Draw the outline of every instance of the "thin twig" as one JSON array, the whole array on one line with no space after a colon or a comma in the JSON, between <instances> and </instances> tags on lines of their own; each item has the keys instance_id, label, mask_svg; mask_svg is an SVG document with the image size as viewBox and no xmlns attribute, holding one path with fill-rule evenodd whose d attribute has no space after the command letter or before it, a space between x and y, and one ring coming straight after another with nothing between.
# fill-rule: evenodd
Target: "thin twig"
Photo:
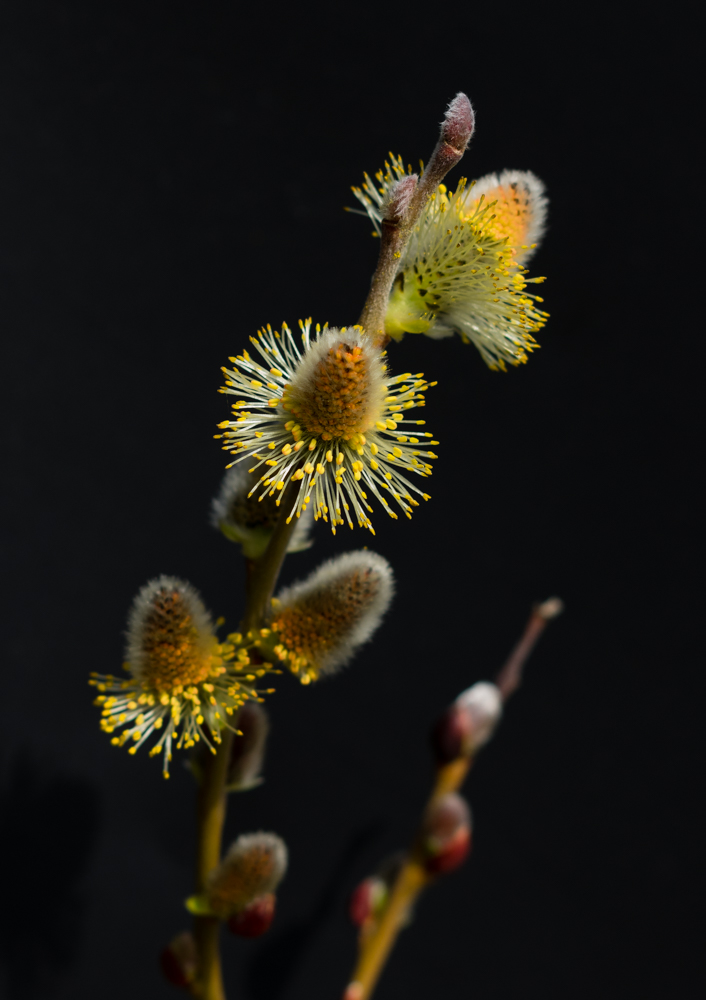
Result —
<instances>
[{"instance_id":1,"label":"thin twig","mask_svg":"<svg viewBox=\"0 0 706 1000\"><path fill-rule=\"evenodd\" d=\"M552 598L534 607L528 621L523 634L511 653L496 678L495 683L505 701L517 688L521 682L524 665L536 643L549 621L560 614L563 609L563 604L559 598Z\"/></svg>"},{"instance_id":2,"label":"thin twig","mask_svg":"<svg viewBox=\"0 0 706 1000\"><path fill-rule=\"evenodd\" d=\"M387 202L383 207L380 250L370 289L359 322L380 346L386 344L385 321L389 297L404 251L426 203L450 169L462 158L472 134L474 126L474 112L466 94L459 93L451 102L445 114L437 144L419 182L414 174L401 179L391 190Z\"/></svg>"},{"instance_id":3,"label":"thin twig","mask_svg":"<svg viewBox=\"0 0 706 1000\"><path fill-rule=\"evenodd\" d=\"M436 877L425 869L423 830L421 826L392 887L387 905L374 926L360 937L358 961L342 1000L369 1000L401 929L421 892ZM499 674L496 682L505 700L519 685L522 669L534 645L549 621L563 611L562 602L557 598L552 598L533 608L522 637L511 653ZM425 809L427 815L434 804L445 795L460 789L472 764L473 757L467 754L441 766L437 770L434 786Z\"/></svg>"}]
</instances>

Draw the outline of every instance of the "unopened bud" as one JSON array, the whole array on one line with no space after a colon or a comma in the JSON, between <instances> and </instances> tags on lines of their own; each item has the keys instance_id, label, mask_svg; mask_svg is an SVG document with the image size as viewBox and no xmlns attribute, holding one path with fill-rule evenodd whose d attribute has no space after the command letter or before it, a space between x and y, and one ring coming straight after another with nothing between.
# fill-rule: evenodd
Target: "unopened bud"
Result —
<instances>
[{"instance_id":1,"label":"unopened bud","mask_svg":"<svg viewBox=\"0 0 706 1000\"><path fill-rule=\"evenodd\" d=\"M236 935L250 938L259 937L269 929L274 918L276 903L275 894L269 893L255 900L239 913L235 914L228 919L229 930Z\"/></svg>"},{"instance_id":2,"label":"unopened bud","mask_svg":"<svg viewBox=\"0 0 706 1000\"><path fill-rule=\"evenodd\" d=\"M393 574L388 562L377 554L366 549L341 555L323 564L306 580L285 589L274 602L268 642L260 647L263 654L280 660L305 684L323 674L330 674L349 660L360 645L371 638L389 605L393 592Z\"/></svg>"},{"instance_id":3,"label":"unopened bud","mask_svg":"<svg viewBox=\"0 0 706 1000\"><path fill-rule=\"evenodd\" d=\"M233 737L227 783L227 791L243 791L259 786L263 780L261 774L267 737L269 730L269 722L266 710L257 701L248 701L240 709L235 719L234 726L240 734Z\"/></svg>"},{"instance_id":4,"label":"unopened bud","mask_svg":"<svg viewBox=\"0 0 706 1000\"><path fill-rule=\"evenodd\" d=\"M412 199L418 180L418 174L410 174L394 183L387 193L380 209L382 219L392 223L397 223L402 219Z\"/></svg>"},{"instance_id":5,"label":"unopened bud","mask_svg":"<svg viewBox=\"0 0 706 1000\"><path fill-rule=\"evenodd\" d=\"M440 137L441 141L447 143L461 154L465 151L473 133L475 124L475 115L470 101L464 93L459 92L450 103L445 113L445 119L442 125Z\"/></svg>"},{"instance_id":6,"label":"unopened bud","mask_svg":"<svg viewBox=\"0 0 706 1000\"><path fill-rule=\"evenodd\" d=\"M352 922L356 927L361 927L369 920L378 916L384 907L388 897L388 887L384 880L375 876L369 876L360 883L352 893L349 903L349 915Z\"/></svg>"},{"instance_id":7,"label":"unopened bud","mask_svg":"<svg viewBox=\"0 0 706 1000\"><path fill-rule=\"evenodd\" d=\"M286 872L288 855L284 840L272 833L260 832L242 835L234 842L221 862L208 878L205 890L201 895L191 897L185 903L190 912L201 915L210 915L225 919L243 911L261 897L274 892Z\"/></svg>"},{"instance_id":8,"label":"unopened bud","mask_svg":"<svg viewBox=\"0 0 706 1000\"><path fill-rule=\"evenodd\" d=\"M361 1000L365 994L364 987L362 983L353 980L347 987L344 993L342 1000Z\"/></svg>"},{"instance_id":9,"label":"unopened bud","mask_svg":"<svg viewBox=\"0 0 706 1000\"><path fill-rule=\"evenodd\" d=\"M197 958L195 942L191 932L185 931L175 937L160 955L160 966L165 977L172 985L182 988L188 988L195 979L197 967Z\"/></svg>"},{"instance_id":10,"label":"unopened bud","mask_svg":"<svg viewBox=\"0 0 706 1000\"><path fill-rule=\"evenodd\" d=\"M546 621L549 621L563 613L564 609L564 604L560 597L552 597L539 604L535 609L537 614Z\"/></svg>"},{"instance_id":11,"label":"unopened bud","mask_svg":"<svg viewBox=\"0 0 706 1000\"><path fill-rule=\"evenodd\" d=\"M443 765L464 756L468 756L475 752L490 739L502 713L502 702L500 692L496 686L487 682L478 682L464 692L444 711L435 724L431 733L431 745L438 764Z\"/></svg>"},{"instance_id":12,"label":"unopened bud","mask_svg":"<svg viewBox=\"0 0 706 1000\"><path fill-rule=\"evenodd\" d=\"M257 559L263 554L282 509L276 505L278 497L266 493L259 496L247 496L260 482L260 475L248 473L241 463L230 469L224 477L218 493L212 501L211 514L211 523L229 539L241 545L246 558ZM298 520L286 550L291 553L309 548L312 543L309 535L313 519L313 512L304 512Z\"/></svg>"},{"instance_id":13,"label":"unopened bud","mask_svg":"<svg viewBox=\"0 0 706 1000\"><path fill-rule=\"evenodd\" d=\"M487 682L477 682L458 696L456 702L468 715L470 722L470 738L472 750L476 751L490 739L502 715L502 698L499 690L494 684Z\"/></svg>"},{"instance_id":14,"label":"unopened bud","mask_svg":"<svg viewBox=\"0 0 706 1000\"><path fill-rule=\"evenodd\" d=\"M435 874L449 872L460 866L470 852L472 823L469 806L463 798L456 793L448 793L430 805L424 819L422 831L423 846L426 856L425 866L428 872Z\"/></svg>"}]
</instances>

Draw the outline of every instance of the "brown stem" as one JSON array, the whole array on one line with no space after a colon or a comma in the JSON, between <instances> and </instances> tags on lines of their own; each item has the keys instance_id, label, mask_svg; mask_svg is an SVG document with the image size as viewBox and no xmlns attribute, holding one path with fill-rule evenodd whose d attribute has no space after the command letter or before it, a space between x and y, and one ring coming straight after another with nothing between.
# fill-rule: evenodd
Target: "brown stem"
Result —
<instances>
[{"instance_id":1,"label":"brown stem","mask_svg":"<svg viewBox=\"0 0 706 1000\"><path fill-rule=\"evenodd\" d=\"M198 797L197 822L196 889L197 894L204 890L208 875L219 864L227 795L225 789L233 735L231 730L223 728L217 752L205 761ZM259 626L273 590L296 522L294 518L287 524L288 488L282 496L281 513L266 549L261 558L247 566L247 598L242 627L245 632ZM192 988L193 995L201 1000L225 1000L219 952L220 920L196 915L194 923L194 935L197 952L197 978Z\"/></svg>"},{"instance_id":2,"label":"brown stem","mask_svg":"<svg viewBox=\"0 0 706 1000\"><path fill-rule=\"evenodd\" d=\"M550 620L560 614L564 606L559 598L551 598L541 604L534 607L530 615L523 634L509 656L506 662L496 677L495 683L505 701L517 688L521 682L524 665L536 643Z\"/></svg>"},{"instance_id":3,"label":"brown stem","mask_svg":"<svg viewBox=\"0 0 706 1000\"><path fill-rule=\"evenodd\" d=\"M390 293L409 239L426 203L451 168L460 161L466 149L474 128L474 114L468 98L461 93L454 98L446 112L439 139L419 183L414 175L401 179L390 192L391 198L385 208L381 228L381 246L369 293L359 320L360 325L375 337L378 346L383 346L388 339L385 333L385 320Z\"/></svg>"},{"instance_id":4,"label":"brown stem","mask_svg":"<svg viewBox=\"0 0 706 1000\"><path fill-rule=\"evenodd\" d=\"M373 277L369 293L358 323L380 342L385 336L385 319L390 292L399 267L401 257L411 234L411 228L403 228L401 222L391 222L384 219L381 225L381 241L378 262Z\"/></svg>"}]
</instances>

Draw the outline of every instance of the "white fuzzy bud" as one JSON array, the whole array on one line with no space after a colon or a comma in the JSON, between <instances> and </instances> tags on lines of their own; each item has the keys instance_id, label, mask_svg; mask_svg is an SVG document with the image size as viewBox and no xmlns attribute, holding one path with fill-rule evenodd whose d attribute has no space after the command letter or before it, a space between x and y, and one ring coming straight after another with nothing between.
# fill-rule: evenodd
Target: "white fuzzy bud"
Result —
<instances>
[{"instance_id":1,"label":"white fuzzy bud","mask_svg":"<svg viewBox=\"0 0 706 1000\"><path fill-rule=\"evenodd\" d=\"M455 702L466 714L470 723L469 734L469 742L475 751L485 744L492 736L502 714L502 699L500 691L494 684L487 682L478 682L459 695Z\"/></svg>"},{"instance_id":2,"label":"white fuzzy bud","mask_svg":"<svg viewBox=\"0 0 706 1000\"><path fill-rule=\"evenodd\" d=\"M239 836L232 844L221 862L209 877L204 895L211 912L223 920L244 910L258 898L274 892L285 874L288 862L287 846L282 839L273 833L258 832Z\"/></svg>"}]
</instances>

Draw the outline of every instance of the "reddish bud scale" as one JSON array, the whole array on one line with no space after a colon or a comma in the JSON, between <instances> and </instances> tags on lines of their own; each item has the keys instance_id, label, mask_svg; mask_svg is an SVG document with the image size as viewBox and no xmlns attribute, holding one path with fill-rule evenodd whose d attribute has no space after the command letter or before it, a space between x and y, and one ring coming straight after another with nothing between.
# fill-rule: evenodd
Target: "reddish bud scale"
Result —
<instances>
[{"instance_id":1,"label":"reddish bud scale","mask_svg":"<svg viewBox=\"0 0 706 1000\"><path fill-rule=\"evenodd\" d=\"M180 988L189 988L195 977L196 969L196 951L194 939L190 932L183 932L174 939L160 954L160 966L164 976L170 984Z\"/></svg>"},{"instance_id":2,"label":"reddish bud scale","mask_svg":"<svg viewBox=\"0 0 706 1000\"><path fill-rule=\"evenodd\" d=\"M417 174L411 174L397 181L390 191L387 203L383 209L383 220L396 224L404 215L411 201L418 182Z\"/></svg>"},{"instance_id":3,"label":"reddish bud scale","mask_svg":"<svg viewBox=\"0 0 706 1000\"><path fill-rule=\"evenodd\" d=\"M441 129L441 140L451 146L456 150L463 153L467 146L473 133L475 124L475 115L470 101L464 93L460 92L450 103L445 115L445 119Z\"/></svg>"},{"instance_id":4,"label":"reddish bud scale","mask_svg":"<svg viewBox=\"0 0 706 1000\"><path fill-rule=\"evenodd\" d=\"M471 726L468 714L462 707L456 704L452 704L443 712L434 725L430 734L430 741L432 750L438 765L445 765L463 756L467 756L470 749Z\"/></svg>"},{"instance_id":5,"label":"reddish bud scale","mask_svg":"<svg viewBox=\"0 0 706 1000\"><path fill-rule=\"evenodd\" d=\"M431 874L441 874L453 871L462 864L470 852L471 846L471 830L467 825L459 828L456 832L443 846L438 852L430 855L425 862L425 869Z\"/></svg>"},{"instance_id":6,"label":"reddish bud scale","mask_svg":"<svg viewBox=\"0 0 706 1000\"><path fill-rule=\"evenodd\" d=\"M276 903L276 895L269 893L256 900L241 912L230 917L228 923L229 930L236 935L251 938L262 936L270 927L274 918Z\"/></svg>"},{"instance_id":7,"label":"reddish bud scale","mask_svg":"<svg viewBox=\"0 0 706 1000\"><path fill-rule=\"evenodd\" d=\"M352 893L349 904L349 917L355 926L360 927L372 917L376 916L386 895L386 887L384 881L379 878L372 876L363 880Z\"/></svg>"}]
</instances>

